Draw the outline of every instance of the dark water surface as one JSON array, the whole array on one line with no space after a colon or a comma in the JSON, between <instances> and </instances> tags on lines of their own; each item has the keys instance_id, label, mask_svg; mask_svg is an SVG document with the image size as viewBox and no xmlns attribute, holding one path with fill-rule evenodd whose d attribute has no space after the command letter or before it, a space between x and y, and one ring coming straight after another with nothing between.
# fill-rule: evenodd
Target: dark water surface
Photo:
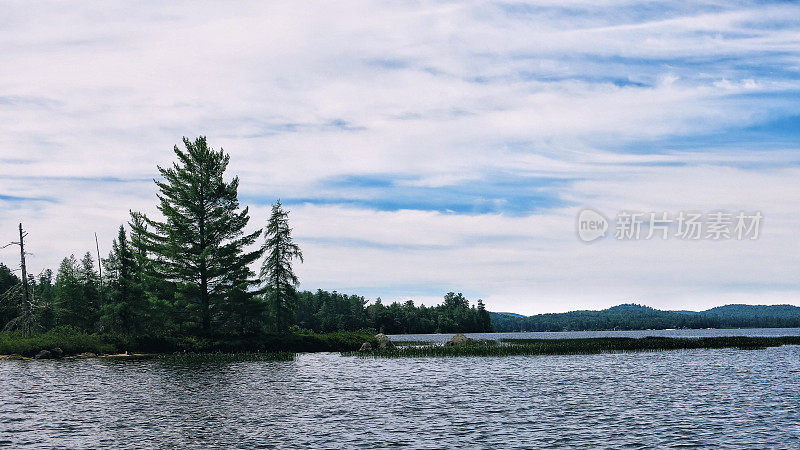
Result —
<instances>
[{"instance_id":1,"label":"dark water surface","mask_svg":"<svg viewBox=\"0 0 800 450\"><path fill-rule=\"evenodd\" d=\"M134 448L206 448L210 447L271 448L383 448L393 446L416 448L529 448L533 447L616 448L687 447L800 448L800 346L788 346L759 350L713 349L618 354L473 358L365 359L328 354L301 354L294 362L248 362L224 364L181 364L159 360L124 360L0 361L0 443L11 447Z\"/></svg>"},{"instance_id":2,"label":"dark water surface","mask_svg":"<svg viewBox=\"0 0 800 450\"><path fill-rule=\"evenodd\" d=\"M768 337L785 336L800 336L800 328L750 328L748 329L684 329L650 330L610 331L580 331L558 332L517 332L495 333L465 333L468 337L494 340L507 339L554 339L608 337L628 337L639 338L649 336L686 338L736 336ZM422 334L388 335L393 340L434 342L443 343L452 338L452 334Z\"/></svg>"}]
</instances>

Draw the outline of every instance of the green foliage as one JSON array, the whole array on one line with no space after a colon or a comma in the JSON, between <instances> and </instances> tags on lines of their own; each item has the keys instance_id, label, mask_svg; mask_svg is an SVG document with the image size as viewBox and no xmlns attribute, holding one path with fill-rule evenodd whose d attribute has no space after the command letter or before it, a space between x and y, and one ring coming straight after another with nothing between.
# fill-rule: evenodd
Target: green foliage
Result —
<instances>
[{"instance_id":1,"label":"green foliage","mask_svg":"<svg viewBox=\"0 0 800 450\"><path fill-rule=\"evenodd\" d=\"M96 290L87 288L84 282L95 282L97 278L86 273L82 273L82 268L73 254L63 259L57 273L54 289L55 297L55 308L56 324L60 326L69 326L88 331L92 330L94 324L92 320L96 312L90 309L96 304L86 296L87 292L91 294Z\"/></svg>"},{"instance_id":2,"label":"green foliage","mask_svg":"<svg viewBox=\"0 0 800 450\"><path fill-rule=\"evenodd\" d=\"M21 286L21 280L4 264L0 263L0 328L4 327L11 320L19 315L19 299L22 293Z\"/></svg>"},{"instance_id":3,"label":"green foliage","mask_svg":"<svg viewBox=\"0 0 800 450\"><path fill-rule=\"evenodd\" d=\"M496 332L533 331L621 330L664 329L734 328L755 327L800 327L800 308L788 305L764 306L738 305L728 305L701 312L681 311L663 311L635 304L626 304L599 311L577 311L555 314L541 314L528 317L494 313L489 313Z\"/></svg>"},{"instance_id":4,"label":"green foliage","mask_svg":"<svg viewBox=\"0 0 800 450\"><path fill-rule=\"evenodd\" d=\"M141 280L141 269L135 256L134 251L130 246L124 226L120 226L117 239L114 240L109 256L104 262L105 272L106 302L102 305L99 327L102 331L126 334L139 334L143 332L149 311L149 303L145 295Z\"/></svg>"},{"instance_id":5,"label":"green foliage","mask_svg":"<svg viewBox=\"0 0 800 450\"><path fill-rule=\"evenodd\" d=\"M490 321L481 300L478 303L478 308L470 307L468 300L461 294L449 293L445 296L443 305L431 307L421 305L417 308L411 300L402 303L395 302L386 307L379 297L374 304L368 306L365 297L318 290L314 292L306 291L299 293L293 322L301 327L320 332L330 332L338 330L355 330L363 328L374 328L388 334L409 334L447 332L488 332L492 330Z\"/></svg>"},{"instance_id":6,"label":"green foliage","mask_svg":"<svg viewBox=\"0 0 800 450\"><path fill-rule=\"evenodd\" d=\"M116 353L120 341L115 337L96 334L91 334L73 327L60 327L42 334L27 336L17 333L0 333L0 354L17 354L31 357L35 355L41 350L58 348L62 349L65 355L72 355L85 352L102 353Z\"/></svg>"},{"instance_id":7,"label":"green foliage","mask_svg":"<svg viewBox=\"0 0 800 450\"><path fill-rule=\"evenodd\" d=\"M451 292L445 295L443 304L431 307L422 306L416 307L411 300L402 304L394 302L387 307L378 299L374 304L367 307L368 316L376 328L388 334L413 334L471 332L492 332L491 322L486 320L480 310L469 306L469 301L460 293Z\"/></svg>"},{"instance_id":8,"label":"green foliage","mask_svg":"<svg viewBox=\"0 0 800 450\"><path fill-rule=\"evenodd\" d=\"M0 354L18 354L31 357L35 355L41 350L58 348L62 349L65 355L74 355L86 352L101 354L109 354L122 352L167 354L174 353L254 353L258 354L288 352L339 352L356 350L365 342L377 343L374 338L376 331L370 329L353 332L343 332L320 334L304 331L285 333L272 333L249 336L220 335L216 336L155 336L149 335L131 336L103 333L89 333L74 327L59 327L45 333L29 336L25 336L20 333L0 333Z\"/></svg>"},{"instance_id":9,"label":"green foliage","mask_svg":"<svg viewBox=\"0 0 800 450\"><path fill-rule=\"evenodd\" d=\"M444 357L467 356L518 356L541 355L590 354L641 351L656 351L686 349L721 348L756 349L786 345L800 345L800 336L768 337L754 337L734 336L730 337L687 338L650 337L640 338L595 338L573 339L506 339L502 341L507 345L473 345L447 346L437 345L421 347L404 347L393 349L378 349L367 352L352 352L344 354L352 356L393 358L398 357Z\"/></svg>"},{"instance_id":10,"label":"green foliage","mask_svg":"<svg viewBox=\"0 0 800 450\"><path fill-rule=\"evenodd\" d=\"M223 150L216 151L207 146L206 137L199 137L193 142L184 137L185 151L175 146L174 152L179 161L169 168L158 168L164 181L156 181L159 191L159 209L165 221L154 220L138 213L132 214L132 224L137 235L137 249L153 256L149 269L153 276L174 284L178 294L168 307L182 309L184 314L177 314L171 318L177 322L180 329L197 328L204 333L214 332L222 313L237 310L231 304L256 294L248 288L256 284L255 275L248 266L260 257L261 251L244 251L262 234L260 230L247 234L243 231L249 221L248 207L240 210L237 195L239 180L236 176L229 182L224 181L223 176L230 158Z\"/></svg>"},{"instance_id":11,"label":"green foliage","mask_svg":"<svg viewBox=\"0 0 800 450\"><path fill-rule=\"evenodd\" d=\"M302 253L298 245L292 241L291 230L288 224L288 211L283 209L281 203L277 201L272 210L266 229L266 238L262 251L267 255L262 265L260 273L262 279L266 281L267 298L270 304L274 321L274 330L284 330L288 328L291 322L293 313L297 306L297 288L299 284L299 280L292 268L292 260L297 258L303 261Z\"/></svg>"}]
</instances>

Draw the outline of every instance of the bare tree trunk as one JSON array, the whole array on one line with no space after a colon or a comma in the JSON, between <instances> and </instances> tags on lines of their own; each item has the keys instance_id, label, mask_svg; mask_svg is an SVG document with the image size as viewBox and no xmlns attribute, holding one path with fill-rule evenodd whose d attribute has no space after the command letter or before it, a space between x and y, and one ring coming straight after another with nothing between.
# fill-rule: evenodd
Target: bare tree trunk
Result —
<instances>
[{"instance_id":1,"label":"bare tree trunk","mask_svg":"<svg viewBox=\"0 0 800 450\"><path fill-rule=\"evenodd\" d=\"M30 304L30 301L28 289L28 283L25 260L24 245L23 241L24 237L22 223L20 223L19 226L20 245L21 261L21 267L22 279L24 295L24 301L23 308L27 309Z\"/></svg>"}]
</instances>

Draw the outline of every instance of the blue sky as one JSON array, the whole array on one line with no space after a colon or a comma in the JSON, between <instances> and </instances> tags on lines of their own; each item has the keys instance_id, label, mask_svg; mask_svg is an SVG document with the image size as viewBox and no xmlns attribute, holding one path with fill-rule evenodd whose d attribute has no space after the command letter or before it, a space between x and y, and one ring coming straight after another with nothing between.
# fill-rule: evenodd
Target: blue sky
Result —
<instances>
[{"instance_id":1,"label":"blue sky","mask_svg":"<svg viewBox=\"0 0 800 450\"><path fill-rule=\"evenodd\" d=\"M231 154L230 174L241 177L240 200L251 207L253 229L264 224L270 203L279 198L289 207L295 235L307 258L299 270L303 289L332 289L385 299L435 303L450 289L485 300L490 309L530 313L604 307L632 301L669 309L700 309L733 302L800 304L800 241L795 230L800 193L800 21L800 7L791 2L421 2L238 2L234 5L199 2L39 3L5 2L0 44L5 63L0 75L0 241L11 241L20 220L30 231L31 269L55 268L62 257L92 249L97 231L104 254L130 208L154 214L156 165L171 164L171 149L184 136L204 135ZM660 211L702 210L761 211L766 219L760 239L750 242L621 242L608 239L587 246L575 237L575 218L582 207L592 207L612 217L619 210ZM0 262L17 267L14 253L0 250Z\"/></svg>"}]
</instances>

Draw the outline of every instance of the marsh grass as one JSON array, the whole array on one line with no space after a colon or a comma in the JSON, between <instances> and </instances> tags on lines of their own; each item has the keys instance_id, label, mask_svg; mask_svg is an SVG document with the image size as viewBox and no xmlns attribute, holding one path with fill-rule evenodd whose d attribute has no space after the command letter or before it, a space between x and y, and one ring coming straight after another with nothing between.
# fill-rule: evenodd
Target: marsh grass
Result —
<instances>
[{"instance_id":1,"label":"marsh grass","mask_svg":"<svg viewBox=\"0 0 800 450\"><path fill-rule=\"evenodd\" d=\"M713 348L759 349L787 345L800 345L800 336L766 337L753 337L735 336L729 337L682 338L656 337L634 338L621 337L617 338L546 339L502 339L503 345L481 345L406 347L394 349L378 349L367 352L347 352L342 355L388 358L405 357L445 357L468 356L510 356L588 354L626 352Z\"/></svg>"},{"instance_id":2,"label":"marsh grass","mask_svg":"<svg viewBox=\"0 0 800 450\"><path fill-rule=\"evenodd\" d=\"M188 364L222 364L242 362L284 361L294 361L296 353L286 352L243 352L241 353L187 353L165 354L155 355L154 358L160 361L169 363Z\"/></svg>"},{"instance_id":3,"label":"marsh grass","mask_svg":"<svg viewBox=\"0 0 800 450\"><path fill-rule=\"evenodd\" d=\"M416 346L433 345L435 341L424 341L404 340L392 340L392 343L396 345L397 346Z\"/></svg>"},{"instance_id":4,"label":"marsh grass","mask_svg":"<svg viewBox=\"0 0 800 450\"><path fill-rule=\"evenodd\" d=\"M377 347L374 330L362 330L351 332L339 332L322 334L304 331L243 336L126 336L88 333L72 328L64 327L52 330L42 334L27 336L14 332L0 332L0 355L18 354L27 357L32 357L42 350L61 349L65 357L87 352L103 355L123 353L138 353L171 355L176 353L187 354L229 354L236 353L260 355L264 354L306 352L336 352L357 350L366 341Z\"/></svg>"}]
</instances>

